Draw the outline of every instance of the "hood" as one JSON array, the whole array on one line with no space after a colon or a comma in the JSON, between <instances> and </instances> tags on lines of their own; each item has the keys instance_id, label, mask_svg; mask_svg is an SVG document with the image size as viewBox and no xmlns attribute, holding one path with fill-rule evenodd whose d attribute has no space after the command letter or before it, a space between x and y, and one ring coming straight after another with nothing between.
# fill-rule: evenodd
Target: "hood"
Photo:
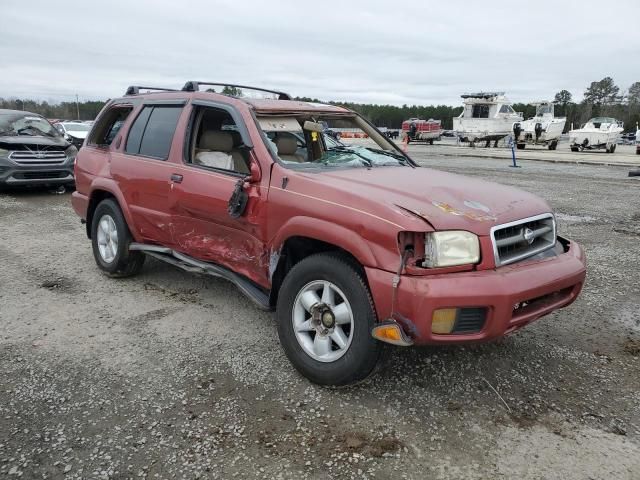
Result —
<instances>
[{"instance_id":1,"label":"hood","mask_svg":"<svg viewBox=\"0 0 640 480\"><path fill-rule=\"evenodd\" d=\"M460 175L453 174L427 168L385 167L377 167L370 169L352 169L309 175L316 182L324 183L323 190L328 196L331 191L344 200L345 194L358 196L364 208L369 203L369 210L378 210L373 204L383 202L388 206L390 215L400 210L421 218L430 224L437 230L450 230L457 229L470 231L478 235L488 235L492 226L501 224L543 213L551 212L549 205L539 197L519 189ZM334 201L339 202L338 197Z\"/></svg>"},{"instance_id":2,"label":"hood","mask_svg":"<svg viewBox=\"0 0 640 480\"><path fill-rule=\"evenodd\" d=\"M75 138L81 139L85 139L87 136L89 132L87 131L67 130L67 134Z\"/></svg>"},{"instance_id":3,"label":"hood","mask_svg":"<svg viewBox=\"0 0 640 480\"><path fill-rule=\"evenodd\" d=\"M52 137L46 136L13 135L9 136L4 135L0 137L0 145L5 145L7 149L12 149L12 146L43 147L49 147L53 146L66 148L72 145L61 136Z\"/></svg>"}]
</instances>

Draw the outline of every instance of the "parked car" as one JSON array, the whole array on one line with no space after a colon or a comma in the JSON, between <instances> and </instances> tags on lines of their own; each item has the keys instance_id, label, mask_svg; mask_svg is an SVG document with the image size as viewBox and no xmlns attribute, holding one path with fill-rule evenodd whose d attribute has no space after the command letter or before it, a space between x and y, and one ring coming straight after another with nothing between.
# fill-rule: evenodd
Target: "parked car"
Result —
<instances>
[{"instance_id":1,"label":"parked car","mask_svg":"<svg viewBox=\"0 0 640 480\"><path fill-rule=\"evenodd\" d=\"M91 125L77 121L72 121L70 122L59 122L54 125L61 135L62 135L69 141L75 145L78 149L82 147L83 142L91 129Z\"/></svg>"},{"instance_id":2,"label":"parked car","mask_svg":"<svg viewBox=\"0 0 640 480\"><path fill-rule=\"evenodd\" d=\"M130 87L126 96L107 102L76 160L76 189L71 204L86 226L97 267L111 277L131 276L141 271L146 255L186 270L228 279L261 309L275 309L281 345L293 366L309 379L320 384L344 385L360 381L373 372L385 343L404 346L430 344L450 345L497 339L575 301L585 280L585 254L579 245L557 234L556 220L550 206L539 197L514 188L421 167L361 116L343 107L294 101L286 93L274 92L278 100L240 98L200 91L200 86L220 84L188 82L182 90L139 94L139 87ZM360 130L363 134L331 145L323 134L329 129Z\"/></svg>"},{"instance_id":3,"label":"parked car","mask_svg":"<svg viewBox=\"0 0 640 480\"><path fill-rule=\"evenodd\" d=\"M65 185L74 183L73 165L77 152L76 147L62 137L44 117L30 112L0 109L0 186L39 185Z\"/></svg>"}]
</instances>

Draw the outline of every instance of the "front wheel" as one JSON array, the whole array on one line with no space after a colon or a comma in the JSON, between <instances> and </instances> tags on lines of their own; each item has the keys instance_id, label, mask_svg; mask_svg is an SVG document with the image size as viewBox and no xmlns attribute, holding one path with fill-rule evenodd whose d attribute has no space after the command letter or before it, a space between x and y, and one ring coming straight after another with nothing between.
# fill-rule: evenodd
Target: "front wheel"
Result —
<instances>
[{"instance_id":1,"label":"front wheel","mask_svg":"<svg viewBox=\"0 0 640 480\"><path fill-rule=\"evenodd\" d=\"M129 246L132 241L132 237L120 208L114 199L105 199L97 206L93 216L91 229L93 254L98 267L107 275L115 277L124 277L133 275L139 272L143 265L145 258L144 253L137 251L129 251Z\"/></svg>"},{"instance_id":2,"label":"front wheel","mask_svg":"<svg viewBox=\"0 0 640 480\"><path fill-rule=\"evenodd\" d=\"M318 384L341 386L355 383L364 379L372 373L379 359L383 345L373 338L370 332L375 323L376 317L371 295L361 273L348 259L339 255L322 253L310 256L297 263L285 277L279 294L276 311L279 337L285 353L295 368L308 379Z\"/></svg>"}]
</instances>

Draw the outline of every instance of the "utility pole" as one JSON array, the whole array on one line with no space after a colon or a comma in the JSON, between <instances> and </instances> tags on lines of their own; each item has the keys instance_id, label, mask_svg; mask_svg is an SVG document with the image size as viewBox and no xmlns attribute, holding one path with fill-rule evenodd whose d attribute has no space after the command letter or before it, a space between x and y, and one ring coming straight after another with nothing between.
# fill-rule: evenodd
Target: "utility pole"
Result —
<instances>
[{"instance_id":1,"label":"utility pole","mask_svg":"<svg viewBox=\"0 0 640 480\"><path fill-rule=\"evenodd\" d=\"M77 119L80 120L79 115L80 117L79 110L79 101L78 94L76 94L76 99L77 115Z\"/></svg>"}]
</instances>

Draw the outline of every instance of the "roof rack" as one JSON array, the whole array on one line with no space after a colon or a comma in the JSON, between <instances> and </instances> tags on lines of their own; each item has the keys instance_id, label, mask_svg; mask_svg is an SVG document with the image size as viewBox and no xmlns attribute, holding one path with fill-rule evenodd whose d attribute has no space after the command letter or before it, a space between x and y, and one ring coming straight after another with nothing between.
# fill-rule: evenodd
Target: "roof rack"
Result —
<instances>
[{"instance_id":1,"label":"roof rack","mask_svg":"<svg viewBox=\"0 0 640 480\"><path fill-rule=\"evenodd\" d=\"M182 89L184 91L191 92L195 92L199 91L199 85L218 86L224 86L265 92L274 94L278 95L278 100L292 100L292 97L288 94L284 92L262 88L228 83L209 82L193 81L187 81Z\"/></svg>"},{"instance_id":2,"label":"roof rack","mask_svg":"<svg viewBox=\"0 0 640 480\"><path fill-rule=\"evenodd\" d=\"M177 91L176 89L162 88L157 87L135 86L129 86L126 91L124 95L138 95L140 90L166 91Z\"/></svg>"}]
</instances>

